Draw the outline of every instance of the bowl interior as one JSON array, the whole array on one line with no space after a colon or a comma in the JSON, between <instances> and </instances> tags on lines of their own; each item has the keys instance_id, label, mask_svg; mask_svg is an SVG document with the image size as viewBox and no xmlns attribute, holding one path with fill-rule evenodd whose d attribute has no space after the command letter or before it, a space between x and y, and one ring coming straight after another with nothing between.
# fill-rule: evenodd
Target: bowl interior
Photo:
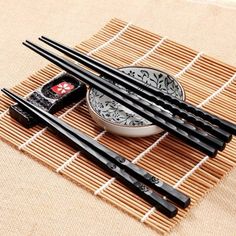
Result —
<instances>
[{"instance_id":1,"label":"bowl interior","mask_svg":"<svg viewBox=\"0 0 236 236\"><path fill-rule=\"evenodd\" d=\"M91 108L93 109L95 113L108 122L118 125L127 126L136 126L140 127L145 126L152 125L152 123L137 114L124 106L95 89L91 88L89 91L88 97ZM127 67L120 68L121 71L135 78L144 82L146 86L151 86L158 90L160 90L177 98L184 100L185 98L184 90L178 81L173 77L162 71L150 68L138 67L131 66ZM114 83L118 88L126 90L128 93L140 97L127 89L122 86L116 83Z\"/></svg>"}]
</instances>

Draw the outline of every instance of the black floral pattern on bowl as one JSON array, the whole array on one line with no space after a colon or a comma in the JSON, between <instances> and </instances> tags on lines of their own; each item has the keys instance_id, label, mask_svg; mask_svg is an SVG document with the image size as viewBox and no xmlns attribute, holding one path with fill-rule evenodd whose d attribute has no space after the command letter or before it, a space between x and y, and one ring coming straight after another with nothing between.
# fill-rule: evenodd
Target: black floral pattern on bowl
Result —
<instances>
[{"instance_id":1,"label":"black floral pattern on bowl","mask_svg":"<svg viewBox=\"0 0 236 236\"><path fill-rule=\"evenodd\" d=\"M89 99L91 106L96 113L104 119L115 124L126 126L144 126L151 125L151 123L134 112L102 93L96 89L92 88L89 94ZM176 79L164 72L155 69L139 67L125 67L120 69L123 72L135 78L144 82L147 86L151 86L175 97L184 100L184 94L183 89ZM121 89L125 90L126 92L135 96L140 97L127 89L122 86L115 83L114 84Z\"/></svg>"}]
</instances>

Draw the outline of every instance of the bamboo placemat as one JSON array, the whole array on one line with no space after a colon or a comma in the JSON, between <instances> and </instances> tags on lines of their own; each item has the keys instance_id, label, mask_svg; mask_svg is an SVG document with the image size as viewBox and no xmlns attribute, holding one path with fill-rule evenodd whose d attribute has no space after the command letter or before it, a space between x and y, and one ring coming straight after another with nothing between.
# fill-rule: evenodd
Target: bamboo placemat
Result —
<instances>
[{"instance_id":1,"label":"bamboo placemat","mask_svg":"<svg viewBox=\"0 0 236 236\"><path fill-rule=\"evenodd\" d=\"M124 186L90 162L85 157L75 150L64 144L45 128L39 125L27 130L9 117L8 108L11 101L3 95L0 95L0 134L1 138L42 163L117 207L161 233L169 232L205 194L219 182L236 164L236 154L235 137L227 146L225 150L212 159L194 150L167 133L144 138L125 138L112 135L100 129L90 118L85 101L60 111L57 115L73 126L81 130L100 142L116 151L165 181L191 196L192 202L188 210L180 210L175 218L169 219L158 212L151 206L128 190ZM118 67L129 65L137 65L157 68L165 71L176 77L181 82L185 89L188 101L229 120L236 122L235 112L236 108L236 80L236 68L214 59L202 53L198 52L158 35L117 19L113 19L96 34L76 47L78 49L113 66ZM57 74L62 71L55 66L50 65L37 72L16 86L11 90L21 95L25 96Z\"/></svg>"}]
</instances>

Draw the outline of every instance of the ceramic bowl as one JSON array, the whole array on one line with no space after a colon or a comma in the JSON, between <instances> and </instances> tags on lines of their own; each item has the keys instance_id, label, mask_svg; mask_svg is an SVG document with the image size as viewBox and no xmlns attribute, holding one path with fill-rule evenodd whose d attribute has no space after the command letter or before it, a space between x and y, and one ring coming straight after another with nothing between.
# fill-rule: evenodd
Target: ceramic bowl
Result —
<instances>
[{"instance_id":1,"label":"ceramic bowl","mask_svg":"<svg viewBox=\"0 0 236 236\"><path fill-rule=\"evenodd\" d=\"M93 88L89 88L87 92L86 98L88 106L89 111L92 117L96 123L107 131L119 135L129 137L143 137L156 134L164 131L159 127L153 124L119 103L105 95L99 91ZM185 93L183 88L179 82L175 78L164 72L156 69L143 67L129 66L131 67L126 67L120 68L121 71L129 75L134 77L135 79L143 81L147 86L153 86L155 89L160 90L177 98L185 101ZM115 83L115 85L121 89L124 89L130 93L133 93L121 86Z\"/></svg>"}]
</instances>

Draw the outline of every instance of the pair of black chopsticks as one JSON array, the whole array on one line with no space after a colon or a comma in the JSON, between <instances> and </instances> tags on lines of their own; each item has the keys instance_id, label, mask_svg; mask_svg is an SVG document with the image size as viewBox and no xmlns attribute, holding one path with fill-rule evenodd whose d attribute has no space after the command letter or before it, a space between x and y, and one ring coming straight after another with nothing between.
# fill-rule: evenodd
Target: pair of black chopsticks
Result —
<instances>
[{"instance_id":1,"label":"pair of black chopsticks","mask_svg":"<svg viewBox=\"0 0 236 236\"><path fill-rule=\"evenodd\" d=\"M231 141L232 134L236 134L236 125L213 115L185 102L181 101L151 87L144 84L130 76L125 74L86 55L65 46L50 39L42 36L40 40L65 54L71 58L100 73L113 81L105 80L68 60L64 59L33 43L28 41L22 43L26 46L73 75L77 77L84 82L100 91L124 105L143 117L183 140L186 143L211 157L215 156L218 150L222 151L225 147L227 142ZM115 86L112 81L120 84L136 93L145 99L131 95ZM156 105L160 105L173 113L171 114L161 109Z\"/></svg>"},{"instance_id":2,"label":"pair of black chopsticks","mask_svg":"<svg viewBox=\"0 0 236 236\"><path fill-rule=\"evenodd\" d=\"M157 208L161 212L165 215L171 218L177 214L178 210L173 204L161 197L163 195L182 208L186 208L190 203L190 198L171 186L150 174L145 170L137 166L123 157L99 143L85 134L77 130L61 120L37 107L21 97L13 93L6 89L2 89L3 92L19 104L25 109L30 112L54 131L66 141L70 143L74 148L78 148L87 154L86 156L92 159L92 161L108 172L113 176L116 177L129 188L141 197ZM150 186L151 188L147 187L146 185ZM159 194L154 191L155 189Z\"/></svg>"},{"instance_id":3,"label":"pair of black chopsticks","mask_svg":"<svg viewBox=\"0 0 236 236\"><path fill-rule=\"evenodd\" d=\"M226 142L230 141L231 137L232 137L231 133L236 134L236 126L229 122L219 118L203 110L183 101L176 98L156 89L151 86L147 86L142 82L136 79L131 76L124 73L87 55L68 47L61 44L44 36L38 39L44 42L73 59L81 63L99 73L105 76L115 82L119 83L129 89L145 98L150 101L160 106L189 121L198 126L201 126L207 131ZM219 126L217 127L210 125L209 122Z\"/></svg>"}]
</instances>

